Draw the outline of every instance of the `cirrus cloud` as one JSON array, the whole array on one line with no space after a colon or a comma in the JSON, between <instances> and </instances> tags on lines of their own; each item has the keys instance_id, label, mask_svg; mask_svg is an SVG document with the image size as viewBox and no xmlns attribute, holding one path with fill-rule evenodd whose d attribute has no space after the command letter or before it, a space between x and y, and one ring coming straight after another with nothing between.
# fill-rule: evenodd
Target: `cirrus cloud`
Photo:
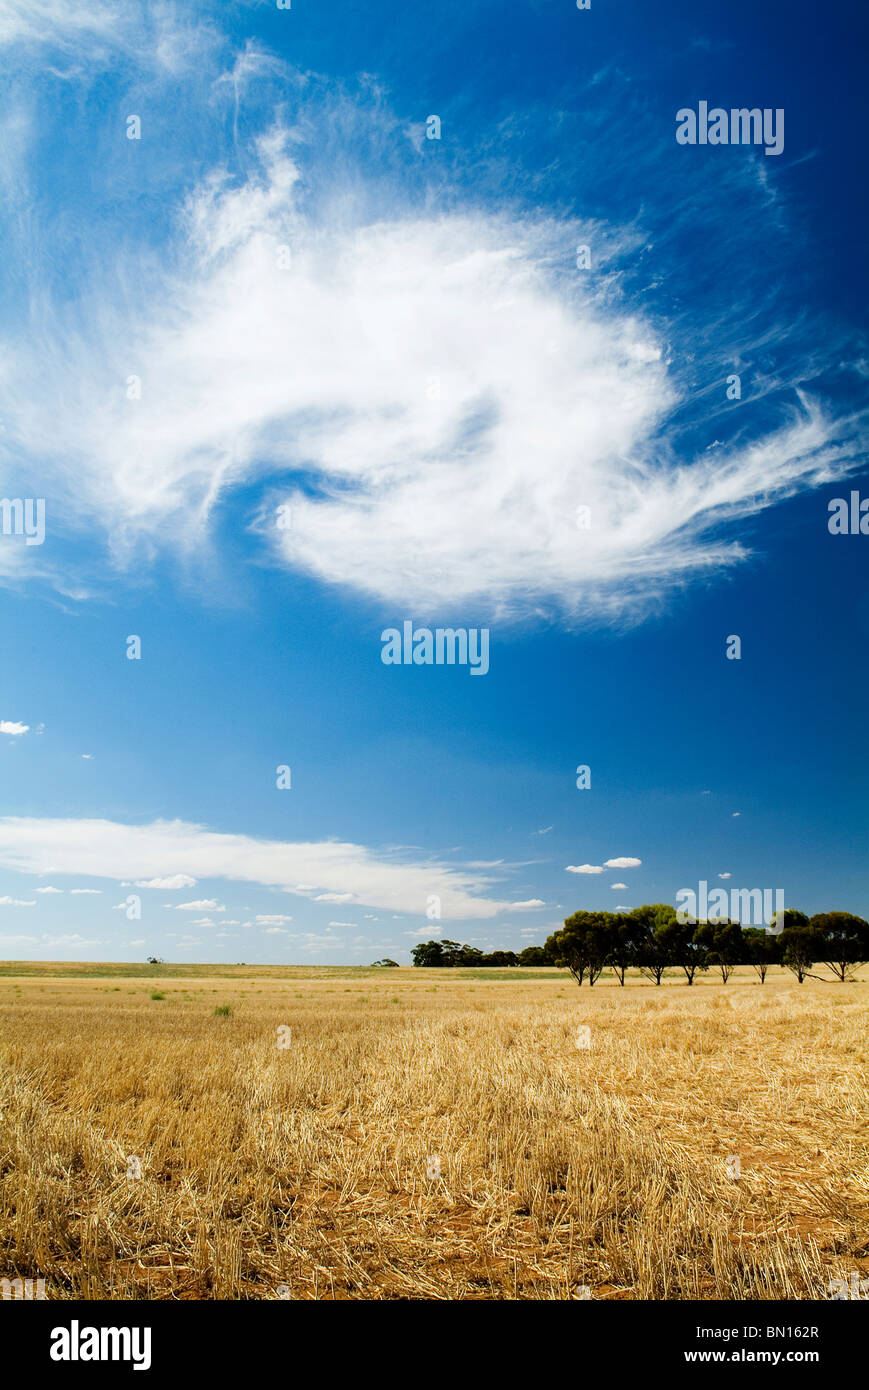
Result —
<instances>
[{"instance_id":1,"label":"cirrus cloud","mask_svg":"<svg viewBox=\"0 0 869 1390\"><path fill-rule=\"evenodd\" d=\"M403 121L360 90L353 96L248 51L227 70L209 68L198 95L230 110L247 93L260 67L281 76L281 105L293 105L296 119L260 121L244 139L244 175L237 174L239 148L217 152L197 182L174 188L176 212L158 249L143 244L138 280L127 275L130 247L112 226L81 264L72 311L66 289L55 297L30 265L40 314L9 328L2 361L5 438L21 455L46 461L57 515L102 536L119 564L167 546L206 548L220 504L233 489L248 489L251 526L274 561L387 603L439 606L471 602L506 617L556 610L574 621L638 617L676 586L746 559L744 547L720 535L721 527L851 467L855 451L819 403L794 388L775 417L742 432L710 454L704 446L685 453L671 419L690 402L680 371L695 346L695 324L670 326L618 290L642 245L637 229L473 197L457 169L452 197L434 214L417 197L420 152L407 145L408 168L391 164ZM597 280L576 274L575 245L593 234L600 252ZM340 178L335 143L350 163L363 128L370 162ZM143 391L132 403L123 387L132 368Z\"/></svg>"}]
</instances>

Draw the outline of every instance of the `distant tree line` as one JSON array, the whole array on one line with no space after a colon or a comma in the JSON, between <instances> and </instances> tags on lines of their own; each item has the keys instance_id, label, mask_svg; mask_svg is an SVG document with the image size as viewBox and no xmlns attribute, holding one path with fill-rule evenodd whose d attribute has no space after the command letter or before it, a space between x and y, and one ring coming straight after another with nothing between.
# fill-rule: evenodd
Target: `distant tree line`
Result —
<instances>
[{"instance_id":1,"label":"distant tree line","mask_svg":"<svg viewBox=\"0 0 869 1390\"><path fill-rule=\"evenodd\" d=\"M472 946L444 939L419 944L410 951L414 966L433 967L484 966L554 965L555 961L550 958L543 947L529 947L519 953L500 950L486 953Z\"/></svg>"},{"instance_id":2,"label":"distant tree line","mask_svg":"<svg viewBox=\"0 0 869 1390\"><path fill-rule=\"evenodd\" d=\"M579 911L566 918L563 928L549 936L543 946L529 946L518 954L512 951L483 952L474 947L443 939L418 944L411 953L414 966L429 967L487 966L566 966L580 987L586 979L592 987L605 969L612 970L623 987L627 970L634 968L659 986L666 969L680 969L691 986L697 974L714 968L725 984L736 965L751 965L762 984L771 966L784 965L802 984L806 978L823 978L813 975L814 966L824 963L841 983L853 979L856 968L869 960L869 925L864 919L844 911L823 912L811 917L795 909L785 909L779 921L775 915L767 928L748 927L724 917L697 922L679 920L685 915L667 904L651 904L626 913Z\"/></svg>"}]
</instances>

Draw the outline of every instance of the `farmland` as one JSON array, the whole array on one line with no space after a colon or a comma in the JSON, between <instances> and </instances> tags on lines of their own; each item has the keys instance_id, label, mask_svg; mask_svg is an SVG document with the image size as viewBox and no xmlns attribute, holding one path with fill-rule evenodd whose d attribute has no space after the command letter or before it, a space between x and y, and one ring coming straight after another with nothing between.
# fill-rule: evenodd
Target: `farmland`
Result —
<instances>
[{"instance_id":1,"label":"farmland","mask_svg":"<svg viewBox=\"0 0 869 1390\"><path fill-rule=\"evenodd\" d=\"M824 1299L832 1279L869 1274L865 1075L869 971L851 985L811 979L801 986L777 966L763 984L744 966L725 985L711 975L689 989L673 974L659 989L631 974L623 990L608 978L580 992L565 971L9 964L0 973L0 1277L43 1278L50 1299Z\"/></svg>"}]
</instances>

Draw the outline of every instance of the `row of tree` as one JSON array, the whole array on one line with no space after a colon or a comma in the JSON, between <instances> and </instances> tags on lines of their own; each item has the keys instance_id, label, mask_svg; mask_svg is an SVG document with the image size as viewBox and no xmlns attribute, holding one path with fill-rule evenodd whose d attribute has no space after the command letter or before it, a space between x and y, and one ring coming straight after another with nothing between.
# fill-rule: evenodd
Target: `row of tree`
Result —
<instances>
[{"instance_id":1,"label":"row of tree","mask_svg":"<svg viewBox=\"0 0 869 1390\"><path fill-rule=\"evenodd\" d=\"M544 945L525 948L522 952L497 951L486 954L474 947L447 940L422 942L411 951L414 966L566 966L580 987L586 979L592 987L605 969L611 969L623 987L627 970L634 968L659 986L666 969L680 969L691 986L697 973L716 968L725 984L736 965L750 965L763 984L772 965L784 965L803 983L817 964L826 964L839 982L853 979L855 968L869 960L869 925L864 919L843 911L824 912L811 917L793 908L773 917L768 928L744 927L739 922L721 918L693 923L680 920L683 915L667 904L650 904L626 913L579 911L566 919L563 928L549 936Z\"/></svg>"},{"instance_id":2,"label":"row of tree","mask_svg":"<svg viewBox=\"0 0 869 1390\"><path fill-rule=\"evenodd\" d=\"M529 947L519 953L501 950L485 953L475 947L445 939L419 943L410 953L414 966L431 967L485 966L554 965L555 961L551 959L543 947Z\"/></svg>"}]
</instances>

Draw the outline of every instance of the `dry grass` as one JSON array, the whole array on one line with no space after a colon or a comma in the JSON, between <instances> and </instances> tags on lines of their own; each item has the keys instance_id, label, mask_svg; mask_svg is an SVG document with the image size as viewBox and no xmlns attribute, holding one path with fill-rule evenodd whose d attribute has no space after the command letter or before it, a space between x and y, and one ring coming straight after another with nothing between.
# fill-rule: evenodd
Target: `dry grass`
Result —
<instances>
[{"instance_id":1,"label":"dry grass","mask_svg":"<svg viewBox=\"0 0 869 1390\"><path fill-rule=\"evenodd\" d=\"M219 1299L254 1298L575 1298L583 1285L598 1299L826 1298L832 1277L867 1272L865 1030L869 985L797 984L779 971L762 988L742 969L725 988L711 977L692 990L677 982L577 990L566 975L515 971L506 979L433 971L249 971L246 978L215 978L202 968L202 978L53 978L49 970L0 981L0 1277L45 1277L48 1297ZM591 1049L576 1049L577 1026L591 1027ZM276 1046L281 1023L293 1029L290 1048ZM126 1176L131 1154L141 1159L142 1178ZM730 1155L740 1158L741 1177L727 1175ZM426 1176L432 1157L440 1160L441 1178Z\"/></svg>"}]
</instances>

